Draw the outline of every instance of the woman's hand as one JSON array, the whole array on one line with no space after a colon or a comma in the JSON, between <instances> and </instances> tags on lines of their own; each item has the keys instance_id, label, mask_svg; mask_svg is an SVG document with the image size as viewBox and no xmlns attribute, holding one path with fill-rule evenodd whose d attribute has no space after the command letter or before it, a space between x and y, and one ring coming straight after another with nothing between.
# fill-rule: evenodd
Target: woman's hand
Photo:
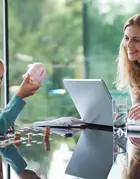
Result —
<instances>
[{"instance_id":1,"label":"woman's hand","mask_svg":"<svg viewBox=\"0 0 140 179\"><path fill-rule=\"evenodd\" d=\"M140 138L133 138L131 137L129 138L131 142L135 147L140 148Z\"/></svg>"},{"instance_id":2,"label":"woman's hand","mask_svg":"<svg viewBox=\"0 0 140 179\"><path fill-rule=\"evenodd\" d=\"M25 170L19 173L18 175L19 179L42 179L38 176L37 175L34 171L25 169Z\"/></svg>"},{"instance_id":3,"label":"woman's hand","mask_svg":"<svg viewBox=\"0 0 140 179\"><path fill-rule=\"evenodd\" d=\"M39 89L41 85L39 84L32 84L30 81L30 75L27 75L24 79L17 92L16 95L22 97L20 98L24 98L32 95Z\"/></svg>"},{"instance_id":4,"label":"woman's hand","mask_svg":"<svg viewBox=\"0 0 140 179\"><path fill-rule=\"evenodd\" d=\"M140 105L135 105L137 106L132 107L130 110L128 117L131 119L136 120L140 120Z\"/></svg>"},{"instance_id":5,"label":"woman's hand","mask_svg":"<svg viewBox=\"0 0 140 179\"><path fill-rule=\"evenodd\" d=\"M128 117L132 120L140 120L140 105L137 105L132 108L130 110ZM131 137L129 138L132 144L138 148L140 148L140 138L135 138Z\"/></svg>"}]
</instances>

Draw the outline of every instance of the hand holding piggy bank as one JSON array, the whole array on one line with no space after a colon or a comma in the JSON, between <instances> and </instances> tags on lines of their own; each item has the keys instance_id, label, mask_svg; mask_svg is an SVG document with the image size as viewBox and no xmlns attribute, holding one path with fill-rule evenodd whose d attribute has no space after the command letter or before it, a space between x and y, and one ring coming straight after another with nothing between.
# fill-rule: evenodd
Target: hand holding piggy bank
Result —
<instances>
[{"instance_id":1,"label":"hand holding piggy bank","mask_svg":"<svg viewBox=\"0 0 140 179\"><path fill-rule=\"evenodd\" d=\"M41 63L38 62L28 65L28 69L26 73L21 77L25 78L29 73L30 77L30 82L33 84L41 84L45 78L46 76L46 71L45 66Z\"/></svg>"}]
</instances>

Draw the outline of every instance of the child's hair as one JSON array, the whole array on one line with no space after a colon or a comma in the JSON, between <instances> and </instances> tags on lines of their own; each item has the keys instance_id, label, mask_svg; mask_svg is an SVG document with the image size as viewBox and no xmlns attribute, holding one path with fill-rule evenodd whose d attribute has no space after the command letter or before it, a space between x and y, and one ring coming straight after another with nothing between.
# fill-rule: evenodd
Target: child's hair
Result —
<instances>
[{"instance_id":1,"label":"child's hair","mask_svg":"<svg viewBox=\"0 0 140 179\"><path fill-rule=\"evenodd\" d=\"M3 65L4 69L4 71L6 71L6 67L3 60L1 58L0 61L0 65Z\"/></svg>"},{"instance_id":2,"label":"child's hair","mask_svg":"<svg viewBox=\"0 0 140 179\"><path fill-rule=\"evenodd\" d=\"M2 59L0 59L0 64L3 64L4 66L4 63Z\"/></svg>"}]
</instances>

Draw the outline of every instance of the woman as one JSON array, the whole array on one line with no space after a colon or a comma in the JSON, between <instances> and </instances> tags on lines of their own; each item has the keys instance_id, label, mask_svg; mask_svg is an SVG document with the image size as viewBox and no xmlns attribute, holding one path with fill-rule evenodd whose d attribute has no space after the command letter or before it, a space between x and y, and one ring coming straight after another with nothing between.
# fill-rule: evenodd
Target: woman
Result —
<instances>
[{"instance_id":1,"label":"woman","mask_svg":"<svg viewBox=\"0 0 140 179\"><path fill-rule=\"evenodd\" d=\"M132 107L129 113L129 117L130 119L139 120L140 118L140 14L137 14L127 20L124 26L124 36L121 43L120 48L120 50L118 60L118 70L116 83L117 89L122 90L120 89L125 89L129 91L131 96L132 102ZM140 179L140 139L136 138L130 138L131 143L134 144L131 158L130 165L127 169L125 173L125 178L128 179Z\"/></svg>"},{"instance_id":2,"label":"woman","mask_svg":"<svg viewBox=\"0 0 140 179\"><path fill-rule=\"evenodd\" d=\"M30 83L30 78L28 75L23 81L19 88L17 92L10 101L5 108L1 111L0 112L0 134L5 134L8 130L10 126L13 126L16 119L16 118L22 110L24 107L26 103L24 100L24 98L32 95L39 89L40 85L41 84L37 84L35 85ZM5 148L0 148L0 153L5 160L7 161L17 174L20 179L40 179L34 172L30 170L26 170L27 164L14 146L15 145L11 145ZM3 76L4 74L4 65L2 61L0 59L0 91L1 89Z\"/></svg>"}]
</instances>

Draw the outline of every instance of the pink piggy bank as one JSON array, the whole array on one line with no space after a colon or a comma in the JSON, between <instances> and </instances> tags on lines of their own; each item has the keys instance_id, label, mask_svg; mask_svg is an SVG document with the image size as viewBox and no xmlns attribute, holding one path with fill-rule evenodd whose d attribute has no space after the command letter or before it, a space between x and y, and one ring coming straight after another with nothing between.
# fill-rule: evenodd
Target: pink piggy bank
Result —
<instances>
[{"instance_id":1,"label":"pink piggy bank","mask_svg":"<svg viewBox=\"0 0 140 179\"><path fill-rule=\"evenodd\" d=\"M30 82L33 84L41 84L45 78L46 76L46 69L44 65L41 63L38 62L28 65L28 69L27 71L23 76L24 79L29 73L30 77Z\"/></svg>"}]
</instances>

